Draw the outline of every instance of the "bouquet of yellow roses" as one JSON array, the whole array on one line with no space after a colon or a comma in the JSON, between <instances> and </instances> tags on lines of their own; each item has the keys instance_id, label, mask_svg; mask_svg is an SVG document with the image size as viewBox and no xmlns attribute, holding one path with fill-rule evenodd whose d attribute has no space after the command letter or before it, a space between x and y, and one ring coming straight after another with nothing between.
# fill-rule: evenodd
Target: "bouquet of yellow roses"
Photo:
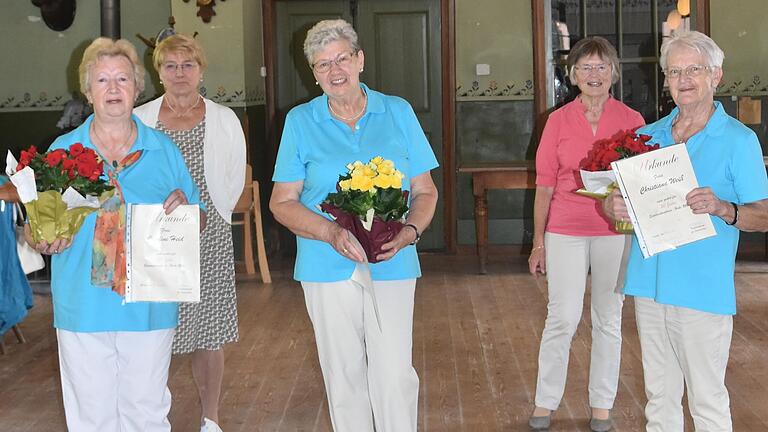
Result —
<instances>
[{"instance_id":1,"label":"bouquet of yellow roses","mask_svg":"<svg viewBox=\"0 0 768 432\"><path fill-rule=\"evenodd\" d=\"M381 246L394 238L404 226L404 217L408 210L408 191L402 191L403 174L395 168L393 162L378 156L365 163L356 161L347 165L348 172L340 176L336 187L337 191L329 194L320 206L323 211L333 216L336 222L355 236L362 246L370 263L379 262L376 258L382 251Z\"/></svg>"}]
</instances>

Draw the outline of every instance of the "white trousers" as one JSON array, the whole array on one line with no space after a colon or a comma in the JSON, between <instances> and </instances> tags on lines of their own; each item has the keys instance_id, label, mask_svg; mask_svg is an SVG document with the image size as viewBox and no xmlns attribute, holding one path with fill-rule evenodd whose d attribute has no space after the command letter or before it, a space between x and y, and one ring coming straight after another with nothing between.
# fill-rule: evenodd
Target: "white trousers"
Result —
<instances>
[{"instance_id":1,"label":"white trousers","mask_svg":"<svg viewBox=\"0 0 768 432\"><path fill-rule=\"evenodd\" d=\"M327 283L302 282L307 309L312 322L329 405L329 409L334 432L416 432L419 380L412 363L412 332L415 279L392 281L374 281L373 285L382 328L379 329L371 296L358 283L351 280Z\"/></svg>"},{"instance_id":2,"label":"white trousers","mask_svg":"<svg viewBox=\"0 0 768 432\"><path fill-rule=\"evenodd\" d=\"M67 425L70 432L142 432L171 431L171 426L167 418L171 405L171 395L167 385L174 329L140 332L110 332L86 333L57 330L62 391Z\"/></svg>"},{"instance_id":3,"label":"white trousers","mask_svg":"<svg viewBox=\"0 0 768 432\"><path fill-rule=\"evenodd\" d=\"M652 298L635 297L635 304L637 325L642 354L645 390L648 401L645 410L647 432L682 432L684 428L682 398L685 384L688 392L688 403L696 432L732 432L728 390L725 385L725 376L729 355L733 325L732 316L707 313L690 309L656 303Z\"/></svg>"},{"instance_id":4,"label":"white trousers","mask_svg":"<svg viewBox=\"0 0 768 432\"><path fill-rule=\"evenodd\" d=\"M546 261L548 288L548 309L539 352L535 406L555 411L560 404L565 388L571 342L578 325L581 320L587 276L591 268L591 302L592 342L589 381L589 403L592 408L611 409L617 392L621 349L621 324L623 297L618 291L623 282L623 270L630 244L628 236L622 235L584 237L545 233Z\"/></svg>"}]
</instances>

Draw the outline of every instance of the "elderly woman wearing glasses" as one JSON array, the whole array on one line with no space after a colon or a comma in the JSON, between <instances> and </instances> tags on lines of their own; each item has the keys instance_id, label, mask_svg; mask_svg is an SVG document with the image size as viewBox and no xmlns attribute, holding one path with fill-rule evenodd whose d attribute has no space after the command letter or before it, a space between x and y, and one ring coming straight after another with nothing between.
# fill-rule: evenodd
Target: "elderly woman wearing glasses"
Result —
<instances>
[{"instance_id":1,"label":"elderly woman wearing glasses","mask_svg":"<svg viewBox=\"0 0 768 432\"><path fill-rule=\"evenodd\" d=\"M202 199L209 211L206 228L201 235L201 301L197 303L181 303L179 310L179 323L173 343L173 354L192 354L192 371L200 399L202 432L219 432L219 402L224 372L224 344L238 341L238 329L231 214L242 192L245 180L246 152L245 138L238 118L232 110L202 97L199 92L207 62L202 46L191 36L176 34L162 40L153 52L154 65L166 90L164 95L137 108L136 115L146 124L167 134L178 146L200 191Z\"/></svg>"},{"instance_id":2,"label":"elderly woman wearing glasses","mask_svg":"<svg viewBox=\"0 0 768 432\"><path fill-rule=\"evenodd\" d=\"M570 81L578 86L580 94L576 99L551 114L542 135L536 158L537 185L534 206L534 228L533 247L528 261L531 274L546 274L548 285L548 310L540 346L534 411L529 420L530 429L545 430L549 428L552 411L557 409L564 393L571 341L581 319L588 272L591 268L591 296L592 342L589 384L589 402L592 409L590 428L595 431L606 431L612 428L610 413L617 392L621 345L621 322L623 297L617 290L620 285L620 270L628 243L627 236L614 233L612 226L600 213L595 200L575 194L579 163L587 154L596 140L608 138L622 130L635 128L645 123L641 115L613 98L609 92L612 84L619 79L619 66L616 50L603 37L589 37L577 42L568 56Z\"/></svg>"},{"instance_id":3,"label":"elderly woman wearing glasses","mask_svg":"<svg viewBox=\"0 0 768 432\"><path fill-rule=\"evenodd\" d=\"M732 424L725 378L736 306L734 279L734 266L740 231L765 231L768 227L768 183L760 144L754 132L727 114L720 103L713 100L714 92L722 76L723 52L711 38L699 32L681 32L662 43L660 60L672 98L677 106L668 116L642 129L642 133L653 136L650 142L666 146L682 142L686 146L700 187L689 192L685 200L695 214L709 214L717 232L714 236L644 259L636 239L632 244L623 293L635 296L636 319L641 347L647 403L645 411L648 432L684 430L682 399L685 386L688 392L688 404L696 430L732 431ZM628 219L626 205L617 191L605 201L603 208L610 219Z\"/></svg>"},{"instance_id":4,"label":"elderly woman wearing glasses","mask_svg":"<svg viewBox=\"0 0 768 432\"><path fill-rule=\"evenodd\" d=\"M313 325L334 431L341 432L416 432L419 380L412 364L412 327L415 286L420 270L415 244L432 219L437 201L437 192L429 171L439 165L410 105L401 98L385 95L369 88L358 80L364 65L364 55L357 42L357 35L351 25L342 20L320 21L309 30L304 45L305 55L324 94L291 110L287 116L273 176L275 182L270 207L277 220L297 235L297 255L294 276L303 287L307 309ZM407 225L391 242L384 245L377 264L370 264L373 295L356 281L366 265L366 256L352 236L317 208L329 192L334 192L340 174L347 173L346 165L356 160L367 161L376 156L391 160L405 175L402 186L411 192ZM373 303L378 304L378 316Z\"/></svg>"}]
</instances>

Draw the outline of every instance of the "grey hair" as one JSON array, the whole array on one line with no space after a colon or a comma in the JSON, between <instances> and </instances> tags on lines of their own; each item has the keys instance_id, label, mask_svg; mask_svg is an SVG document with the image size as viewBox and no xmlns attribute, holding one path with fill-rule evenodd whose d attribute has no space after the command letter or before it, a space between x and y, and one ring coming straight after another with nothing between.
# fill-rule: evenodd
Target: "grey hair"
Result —
<instances>
[{"instance_id":1,"label":"grey hair","mask_svg":"<svg viewBox=\"0 0 768 432\"><path fill-rule=\"evenodd\" d=\"M358 36L352 25L342 19L337 19L333 20L324 20L319 22L309 29L303 47L304 53L311 66L314 55L321 50L327 45L333 42L342 40L348 42L353 50L356 52L360 51L360 47L358 43Z\"/></svg>"},{"instance_id":2,"label":"grey hair","mask_svg":"<svg viewBox=\"0 0 768 432\"><path fill-rule=\"evenodd\" d=\"M617 51L607 39L599 36L584 37L576 43L571 50L568 56L568 69L570 82L576 84L576 76L575 65L581 58L596 55L611 65L611 77L613 85L617 82L620 76L620 66Z\"/></svg>"},{"instance_id":3,"label":"grey hair","mask_svg":"<svg viewBox=\"0 0 768 432\"><path fill-rule=\"evenodd\" d=\"M697 31L684 31L677 32L663 41L660 51L660 65L663 70L667 70L667 62L670 51L677 48L686 47L694 50L703 56L708 64L704 66L722 68L724 57L724 52L709 36Z\"/></svg>"}]
</instances>

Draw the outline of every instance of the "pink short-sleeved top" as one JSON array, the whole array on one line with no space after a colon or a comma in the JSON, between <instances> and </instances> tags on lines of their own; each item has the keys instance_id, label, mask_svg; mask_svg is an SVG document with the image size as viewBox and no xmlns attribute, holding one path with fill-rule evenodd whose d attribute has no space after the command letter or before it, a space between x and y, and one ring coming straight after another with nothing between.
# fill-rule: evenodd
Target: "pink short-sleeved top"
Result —
<instances>
[{"instance_id":1,"label":"pink short-sleeved top","mask_svg":"<svg viewBox=\"0 0 768 432\"><path fill-rule=\"evenodd\" d=\"M536 185L554 188L549 210L545 231L559 234L579 236L592 236L615 235L611 223L600 213L599 201L573 193L580 187L579 174L579 164L586 156L595 141L611 137L618 131L636 128L645 124L641 115L621 102L609 97L606 102L595 135L585 116L586 107L578 98L555 111L549 116L540 141L536 156Z\"/></svg>"}]
</instances>

